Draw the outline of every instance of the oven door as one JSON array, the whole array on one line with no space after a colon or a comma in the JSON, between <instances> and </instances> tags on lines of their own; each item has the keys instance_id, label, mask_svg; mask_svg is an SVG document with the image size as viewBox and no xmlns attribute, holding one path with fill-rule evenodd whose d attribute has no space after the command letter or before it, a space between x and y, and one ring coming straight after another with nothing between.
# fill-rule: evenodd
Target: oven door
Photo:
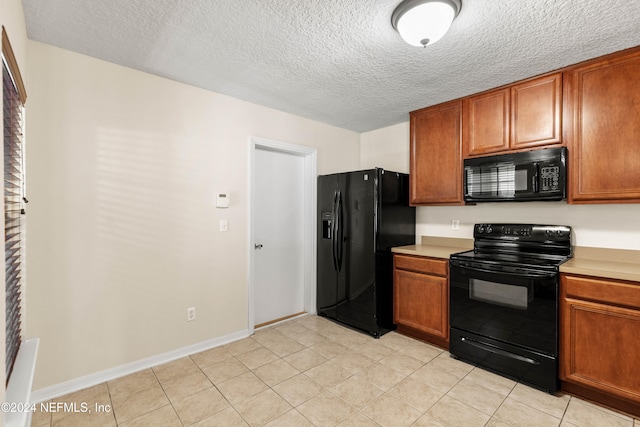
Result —
<instances>
[{"instance_id":1,"label":"oven door","mask_svg":"<svg viewBox=\"0 0 640 427\"><path fill-rule=\"evenodd\" d=\"M450 260L450 355L551 393L558 391L557 334L557 308L558 280L556 271L543 271L520 268L496 271L466 262L460 263Z\"/></svg>"},{"instance_id":2,"label":"oven door","mask_svg":"<svg viewBox=\"0 0 640 427\"><path fill-rule=\"evenodd\" d=\"M451 259L450 266L450 326L458 329L553 356L557 355L557 316L558 282L557 272L516 267L512 268L505 267L491 268L476 262L458 262Z\"/></svg>"}]
</instances>

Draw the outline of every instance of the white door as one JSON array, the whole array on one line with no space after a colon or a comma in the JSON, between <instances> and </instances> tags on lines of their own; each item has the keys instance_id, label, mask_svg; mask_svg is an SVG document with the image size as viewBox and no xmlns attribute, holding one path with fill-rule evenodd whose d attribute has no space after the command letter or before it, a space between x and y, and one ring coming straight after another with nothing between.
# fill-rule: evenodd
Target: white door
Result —
<instances>
[{"instance_id":1,"label":"white door","mask_svg":"<svg viewBox=\"0 0 640 427\"><path fill-rule=\"evenodd\" d=\"M256 146L254 151L252 216L253 228L253 271L254 325L260 325L304 312L305 258L305 211L305 159L302 155Z\"/></svg>"}]
</instances>

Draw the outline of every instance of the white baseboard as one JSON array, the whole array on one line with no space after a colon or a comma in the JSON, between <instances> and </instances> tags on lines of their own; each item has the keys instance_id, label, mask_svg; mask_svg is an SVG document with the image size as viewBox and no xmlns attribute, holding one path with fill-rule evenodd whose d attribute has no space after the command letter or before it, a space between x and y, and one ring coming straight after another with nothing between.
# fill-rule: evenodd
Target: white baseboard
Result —
<instances>
[{"instance_id":1,"label":"white baseboard","mask_svg":"<svg viewBox=\"0 0 640 427\"><path fill-rule=\"evenodd\" d=\"M248 337L250 335L248 329L237 332L181 348L133 362L98 372L34 391L31 395L31 402L36 403L43 402L108 381L142 370L165 363L206 350Z\"/></svg>"}]
</instances>

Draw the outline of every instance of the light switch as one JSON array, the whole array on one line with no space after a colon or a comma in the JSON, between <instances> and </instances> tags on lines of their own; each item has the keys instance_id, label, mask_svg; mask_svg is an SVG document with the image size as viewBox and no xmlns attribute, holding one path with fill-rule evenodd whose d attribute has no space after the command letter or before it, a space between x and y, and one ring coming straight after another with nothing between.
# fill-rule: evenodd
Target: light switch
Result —
<instances>
[{"instance_id":1,"label":"light switch","mask_svg":"<svg viewBox=\"0 0 640 427\"><path fill-rule=\"evenodd\" d=\"M228 230L228 220L224 219L222 220L220 220L219 224L220 232L227 232Z\"/></svg>"}]
</instances>

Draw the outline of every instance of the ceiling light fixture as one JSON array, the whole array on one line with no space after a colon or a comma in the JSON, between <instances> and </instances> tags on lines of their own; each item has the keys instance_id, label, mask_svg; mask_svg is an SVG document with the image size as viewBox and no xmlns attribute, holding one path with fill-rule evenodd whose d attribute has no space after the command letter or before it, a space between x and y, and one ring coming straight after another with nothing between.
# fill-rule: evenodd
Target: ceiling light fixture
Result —
<instances>
[{"instance_id":1,"label":"ceiling light fixture","mask_svg":"<svg viewBox=\"0 0 640 427\"><path fill-rule=\"evenodd\" d=\"M403 0L396 8L393 13L391 19L392 25L406 42L411 45L420 47L421 46L425 47L438 41L448 30L452 22L461 10L461 0Z\"/></svg>"}]
</instances>

